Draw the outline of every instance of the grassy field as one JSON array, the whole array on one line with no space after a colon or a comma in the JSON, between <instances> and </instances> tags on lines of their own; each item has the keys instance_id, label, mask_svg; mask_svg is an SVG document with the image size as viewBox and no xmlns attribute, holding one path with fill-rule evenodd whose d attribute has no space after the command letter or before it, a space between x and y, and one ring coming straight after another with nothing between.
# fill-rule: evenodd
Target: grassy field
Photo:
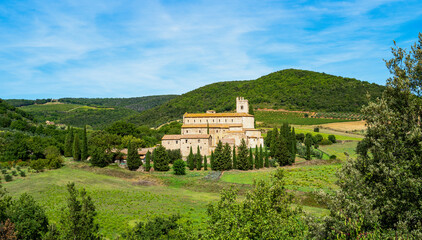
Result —
<instances>
[{"instance_id":1,"label":"grassy field","mask_svg":"<svg viewBox=\"0 0 422 240\"><path fill-rule=\"evenodd\" d=\"M347 160L347 156L345 155L345 151L349 156L351 158L356 159L357 155L355 150L357 145L358 141L353 141L349 142L339 143L331 145L319 146L319 149L323 151L330 155L336 155L338 160L339 159L345 161Z\"/></svg>"},{"instance_id":2,"label":"grassy field","mask_svg":"<svg viewBox=\"0 0 422 240\"><path fill-rule=\"evenodd\" d=\"M308 129L295 126L295 132L296 134L300 133L304 133L306 135L307 133L311 133L312 135L321 134L324 138L328 139L329 134L330 135L334 135L336 138L336 140L350 140L359 141L363 139L363 136L356 135L352 134L343 134L339 132L331 131L328 133L324 132L321 128L320 131L321 132L314 132L313 129Z\"/></svg>"},{"instance_id":3,"label":"grassy field","mask_svg":"<svg viewBox=\"0 0 422 240\"><path fill-rule=\"evenodd\" d=\"M275 126L279 127L285 122L296 125L313 125L329 123L352 121L345 119L334 119L312 118L305 118L303 113L289 112L265 111L255 111L255 120L258 122L263 122L263 126L271 127Z\"/></svg>"},{"instance_id":4,"label":"grassy field","mask_svg":"<svg viewBox=\"0 0 422 240\"><path fill-rule=\"evenodd\" d=\"M42 104L40 105L32 105L20 107L20 109L30 113L45 112L53 111L54 112L64 112L80 107L84 106L83 105L71 104Z\"/></svg>"}]
</instances>

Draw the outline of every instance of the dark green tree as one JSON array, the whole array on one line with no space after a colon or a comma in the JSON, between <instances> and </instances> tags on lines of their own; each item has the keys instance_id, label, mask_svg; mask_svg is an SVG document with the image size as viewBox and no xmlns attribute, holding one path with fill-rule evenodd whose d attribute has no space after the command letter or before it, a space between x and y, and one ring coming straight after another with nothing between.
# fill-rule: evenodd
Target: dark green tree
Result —
<instances>
[{"instance_id":1,"label":"dark green tree","mask_svg":"<svg viewBox=\"0 0 422 240\"><path fill-rule=\"evenodd\" d=\"M212 165L212 170L219 171L225 170L224 169L224 160L223 149L223 145L221 141L219 141L214 151L214 157Z\"/></svg>"},{"instance_id":2,"label":"dark green tree","mask_svg":"<svg viewBox=\"0 0 422 240\"><path fill-rule=\"evenodd\" d=\"M268 150L269 149L265 148L264 157L264 166L267 168L271 167L269 165L269 155Z\"/></svg>"},{"instance_id":3,"label":"dark green tree","mask_svg":"<svg viewBox=\"0 0 422 240\"><path fill-rule=\"evenodd\" d=\"M128 169L132 171L136 171L142 164L142 162L140 158L138 152L138 148L137 150L136 145L130 142L129 145L127 159L127 165Z\"/></svg>"},{"instance_id":4,"label":"dark green tree","mask_svg":"<svg viewBox=\"0 0 422 240\"><path fill-rule=\"evenodd\" d=\"M95 148L91 154L91 157L90 162L92 166L103 167L107 166L108 165L110 161L108 160L110 159L105 150L100 148Z\"/></svg>"},{"instance_id":5,"label":"dark green tree","mask_svg":"<svg viewBox=\"0 0 422 240\"><path fill-rule=\"evenodd\" d=\"M203 162L204 166L204 170L207 171L208 170L207 161L207 157L208 156L204 155Z\"/></svg>"},{"instance_id":6,"label":"dark green tree","mask_svg":"<svg viewBox=\"0 0 422 240\"><path fill-rule=\"evenodd\" d=\"M328 140L332 142L332 143L336 143L336 139L335 135L329 135L328 138Z\"/></svg>"},{"instance_id":7,"label":"dark green tree","mask_svg":"<svg viewBox=\"0 0 422 240\"><path fill-rule=\"evenodd\" d=\"M307 135L306 133L305 140L305 148L306 146L305 159L307 160L311 160L311 147L313 143L313 139L312 135L308 133Z\"/></svg>"},{"instance_id":8,"label":"dark green tree","mask_svg":"<svg viewBox=\"0 0 422 240\"><path fill-rule=\"evenodd\" d=\"M247 170L249 169L248 154L248 149L246 145L246 143L244 139L242 139L241 142L240 146L238 147L237 158L237 166L239 170Z\"/></svg>"},{"instance_id":9,"label":"dark green tree","mask_svg":"<svg viewBox=\"0 0 422 240\"><path fill-rule=\"evenodd\" d=\"M81 153L81 159L82 161L86 161L88 157L88 143L87 138L86 125L84 125L82 140Z\"/></svg>"},{"instance_id":10,"label":"dark green tree","mask_svg":"<svg viewBox=\"0 0 422 240\"><path fill-rule=\"evenodd\" d=\"M264 157L263 152L262 145L260 145L259 150L259 154L260 168L263 168L264 166Z\"/></svg>"},{"instance_id":11,"label":"dark green tree","mask_svg":"<svg viewBox=\"0 0 422 240\"><path fill-rule=\"evenodd\" d=\"M148 151L145 157L145 171L149 172L151 168L151 155L150 151Z\"/></svg>"},{"instance_id":12,"label":"dark green tree","mask_svg":"<svg viewBox=\"0 0 422 240\"><path fill-rule=\"evenodd\" d=\"M159 171L167 171L170 169L169 164L169 158L166 149L161 145L155 149L154 162L154 170Z\"/></svg>"},{"instance_id":13,"label":"dark green tree","mask_svg":"<svg viewBox=\"0 0 422 240\"><path fill-rule=\"evenodd\" d=\"M254 159L252 149L253 148L249 148L248 160L248 164L249 170L252 170L254 166Z\"/></svg>"},{"instance_id":14,"label":"dark green tree","mask_svg":"<svg viewBox=\"0 0 422 240\"><path fill-rule=\"evenodd\" d=\"M73 156L73 145L74 141L73 128L72 128L68 126L68 133L65 140L64 154L66 157L70 157Z\"/></svg>"},{"instance_id":15,"label":"dark green tree","mask_svg":"<svg viewBox=\"0 0 422 240\"><path fill-rule=\"evenodd\" d=\"M186 173L186 165L184 161L180 159L179 159L174 162L173 167L174 175L185 175Z\"/></svg>"},{"instance_id":16,"label":"dark green tree","mask_svg":"<svg viewBox=\"0 0 422 240\"><path fill-rule=\"evenodd\" d=\"M275 157L280 166L284 166L289 164L291 159L290 151L289 146L290 146L288 140L286 139L282 136L280 136L278 140L278 147L276 148Z\"/></svg>"},{"instance_id":17,"label":"dark green tree","mask_svg":"<svg viewBox=\"0 0 422 240\"><path fill-rule=\"evenodd\" d=\"M79 138L77 133L75 134L74 134L73 151L73 159L76 161L80 161L81 159L81 154Z\"/></svg>"},{"instance_id":18,"label":"dark green tree","mask_svg":"<svg viewBox=\"0 0 422 240\"><path fill-rule=\"evenodd\" d=\"M274 157L275 155L276 150L278 146L278 142L279 136L278 130L275 126L274 129L272 131L272 136L270 146L270 156Z\"/></svg>"},{"instance_id":19,"label":"dark green tree","mask_svg":"<svg viewBox=\"0 0 422 240\"><path fill-rule=\"evenodd\" d=\"M99 230L99 225L95 222L95 218L97 214L95 207L90 197L84 189L77 191L74 183L68 183L67 188L69 195L67 199L67 204L66 208L64 208L60 217L60 229L61 235L63 239L100 239Z\"/></svg>"},{"instance_id":20,"label":"dark green tree","mask_svg":"<svg viewBox=\"0 0 422 240\"><path fill-rule=\"evenodd\" d=\"M237 164L236 148L234 145L233 150L232 157L232 161L233 169L238 169Z\"/></svg>"},{"instance_id":21,"label":"dark green tree","mask_svg":"<svg viewBox=\"0 0 422 240\"><path fill-rule=\"evenodd\" d=\"M202 155L201 155L199 146L197 146L197 153L195 155L195 160L196 168L197 170L201 170L202 168Z\"/></svg>"},{"instance_id":22,"label":"dark green tree","mask_svg":"<svg viewBox=\"0 0 422 240\"><path fill-rule=\"evenodd\" d=\"M232 155L231 157L232 151L230 146L227 142L224 146L223 151L223 170L228 170L232 169Z\"/></svg>"},{"instance_id":23,"label":"dark green tree","mask_svg":"<svg viewBox=\"0 0 422 240\"><path fill-rule=\"evenodd\" d=\"M210 164L211 170L214 170L214 166L213 168L214 164L214 151L211 152L210 160Z\"/></svg>"},{"instance_id":24,"label":"dark green tree","mask_svg":"<svg viewBox=\"0 0 422 240\"><path fill-rule=\"evenodd\" d=\"M254 161L255 165L255 168L258 169L260 168L260 164L259 149L257 145L255 148L255 163Z\"/></svg>"},{"instance_id":25,"label":"dark green tree","mask_svg":"<svg viewBox=\"0 0 422 240\"><path fill-rule=\"evenodd\" d=\"M195 168L195 163L194 158L195 160L195 155L193 154L192 147L190 147L190 152L187 158L187 163L189 170L194 170Z\"/></svg>"}]
</instances>

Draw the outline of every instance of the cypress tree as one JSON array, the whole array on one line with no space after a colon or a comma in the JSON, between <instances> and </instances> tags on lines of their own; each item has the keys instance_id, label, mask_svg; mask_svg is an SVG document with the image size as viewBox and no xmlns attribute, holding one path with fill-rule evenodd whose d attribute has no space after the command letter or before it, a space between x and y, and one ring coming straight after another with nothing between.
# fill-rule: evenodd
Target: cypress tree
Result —
<instances>
[{"instance_id":1,"label":"cypress tree","mask_svg":"<svg viewBox=\"0 0 422 240\"><path fill-rule=\"evenodd\" d=\"M237 168L240 170L247 170L249 169L248 156L248 150L244 139L241 140L241 144L238 148L237 159Z\"/></svg>"},{"instance_id":2,"label":"cypress tree","mask_svg":"<svg viewBox=\"0 0 422 240\"><path fill-rule=\"evenodd\" d=\"M195 167L194 160L195 157L192 150L192 147L190 147L190 152L187 158L187 163L189 170L194 170Z\"/></svg>"},{"instance_id":3,"label":"cypress tree","mask_svg":"<svg viewBox=\"0 0 422 240\"><path fill-rule=\"evenodd\" d=\"M278 146L277 147L278 143L278 139L279 137L278 130L275 126L272 132L272 135L270 147L270 156L274 157L275 155L276 150Z\"/></svg>"},{"instance_id":4,"label":"cypress tree","mask_svg":"<svg viewBox=\"0 0 422 240\"><path fill-rule=\"evenodd\" d=\"M258 146L256 146L255 151L255 168L258 169L260 168L259 151Z\"/></svg>"},{"instance_id":5,"label":"cypress tree","mask_svg":"<svg viewBox=\"0 0 422 240\"><path fill-rule=\"evenodd\" d=\"M237 164L236 148L234 145L233 149L232 158L233 169L238 169Z\"/></svg>"},{"instance_id":6,"label":"cypress tree","mask_svg":"<svg viewBox=\"0 0 422 240\"><path fill-rule=\"evenodd\" d=\"M228 170L232 169L232 163L231 148L229 144L227 143L226 143L223 150L223 160L224 158L223 164L223 168L224 170Z\"/></svg>"},{"instance_id":7,"label":"cypress tree","mask_svg":"<svg viewBox=\"0 0 422 240\"><path fill-rule=\"evenodd\" d=\"M212 151L211 154L210 160L210 164L211 170L214 170L214 151Z\"/></svg>"},{"instance_id":8,"label":"cypress tree","mask_svg":"<svg viewBox=\"0 0 422 240\"><path fill-rule=\"evenodd\" d=\"M308 135L307 133L304 141L305 141L306 150L305 155L305 159L307 160L311 160L311 146L313 142L313 138L311 134L308 133Z\"/></svg>"},{"instance_id":9,"label":"cypress tree","mask_svg":"<svg viewBox=\"0 0 422 240\"><path fill-rule=\"evenodd\" d=\"M78 134L74 134L73 151L73 159L76 161L80 161L81 159L81 155L79 139Z\"/></svg>"},{"instance_id":10,"label":"cypress tree","mask_svg":"<svg viewBox=\"0 0 422 240\"><path fill-rule=\"evenodd\" d=\"M129 170L133 171L138 169L142 164L142 162L139 156L138 151L134 143L130 142L129 141L127 160L127 166Z\"/></svg>"},{"instance_id":11,"label":"cypress tree","mask_svg":"<svg viewBox=\"0 0 422 240\"><path fill-rule=\"evenodd\" d=\"M64 154L67 157L71 157L73 154L73 145L74 139L73 132L73 128L72 128L68 126L68 133L66 137L65 143Z\"/></svg>"},{"instance_id":12,"label":"cypress tree","mask_svg":"<svg viewBox=\"0 0 422 240\"><path fill-rule=\"evenodd\" d=\"M263 152L262 145L260 145L259 150L259 154L260 168L263 168L264 167L263 156Z\"/></svg>"},{"instance_id":13,"label":"cypress tree","mask_svg":"<svg viewBox=\"0 0 422 240\"><path fill-rule=\"evenodd\" d=\"M150 164L151 157L151 155L150 151L148 151L145 157L145 171L149 172L151 168L151 162Z\"/></svg>"},{"instance_id":14,"label":"cypress tree","mask_svg":"<svg viewBox=\"0 0 422 240\"><path fill-rule=\"evenodd\" d=\"M213 168L213 170L221 171L224 170L224 161L223 150L223 146L221 140L217 145L217 146L214 151Z\"/></svg>"},{"instance_id":15,"label":"cypress tree","mask_svg":"<svg viewBox=\"0 0 422 240\"><path fill-rule=\"evenodd\" d=\"M249 170L253 170L254 162L252 150L253 149L249 148L249 156L248 160L249 158L248 164Z\"/></svg>"},{"instance_id":16,"label":"cypress tree","mask_svg":"<svg viewBox=\"0 0 422 240\"><path fill-rule=\"evenodd\" d=\"M170 169L169 164L169 159L168 154L165 148L161 145L155 149L154 162L154 170L159 171L167 171Z\"/></svg>"},{"instance_id":17,"label":"cypress tree","mask_svg":"<svg viewBox=\"0 0 422 240\"><path fill-rule=\"evenodd\" d=\"M207 121L207 134L209 134L209 123Z\"/></svg>"},{"instance_id":18,"label":"cypress tree","mask_svg":"<svg viewBox=\"0 0 422 240\"><path fill-rule=\"evenodd\" d=\"M208 170L207 163L207 157L205 154L203 160L204 169L205 171Z\"/></svg>"},{"instance_id":19,"label":"cypress tree","mask_svg":"<svg viewBox=\"0 0 422 240\"><path fill-rule=\"evenodd\" d=\"M269 165L269 157L268 150L269 149L265 148L264 157L264 164L266 168L267 168L271 167Z\"/></svg>"},{"instance_id":20,"label":"cypress tree","mask_svg":"<svg viewBox=\"0 0 422 240\"><path fill-rule=\"evenodd\" d=\"M297 147L296 136L294 127L292 127L291 138L290 137L291 141L291 160L289 164L291 164L295 162L295 158L297 153Z\"/></svg>"},{"instance_id":21,"label":"cypress tree","mask_svg":"<svg viewBox=\"0 0 422 240\"><path fill-rule=\"evenodd\" d=\"M278 147L276 150L275 154L275 158L278 162L280 166L284 166L289 164L290 160L290 153L288 143L286 139L282 136L280 136L278 142Z\"/></svg>"},{"instance_id":22,"label":"cypress tree","mask_svg":"<svg viewBox=\"0 0 422 240\"><path fill-rule=\"evenodd\" d=\"M197 152L195 156L195 160L196 168L197 170L201 170L202 168L202 157L201 155L199 146L197 146Z\"/></svg>"},{"instance_id":23,"label":"cypress tree","mask_svg":"<svg viewBox=\"0 0 422 240\"><path fill-rule=\"evenodd\" d=\"M81 159L82 160L84 161L87 160L88 156L88 146L87 139L86 124L84 127L82 141Z\"/></svg>"}]
</instances>

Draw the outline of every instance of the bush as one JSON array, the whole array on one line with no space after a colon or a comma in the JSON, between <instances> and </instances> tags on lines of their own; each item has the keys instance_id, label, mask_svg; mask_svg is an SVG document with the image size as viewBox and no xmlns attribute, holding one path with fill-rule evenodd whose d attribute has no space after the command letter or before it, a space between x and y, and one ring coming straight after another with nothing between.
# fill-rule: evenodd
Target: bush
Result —
<instances>
[{"instance_id":1,"label":"bush","mask_svg":"<svg viewBox=\"0 0 422 240\"><path fill-rule=\"evenodd\" d=\"M332 142L332 143L336 143L336 137L333 135L329 135L328 138L328 140Z\"/></svg>"},{"instance_id":2,"label":"bush","mask_svg":"<svg viewBox=\"0 0 422 240\"><path fill-rule=\"evenodd\" d=\"M26 177L26 175L24 171L20 171L19 173L21 177Z\"/></svg>"},{"instance_id":3,"label":"bush","mask_svg":"<svg viewBox=\"0 0 422 240\"><path fill-rule=\"evenodd\" d=\"M44 171L45 167L46 167L48 162L47 163L47 159L39 159L37 160L32 160L30 163L30 167L36 171L36 172L40 172Z\"/></svg>"},{"instance_id":4,"label":"bush","mask_svg":"<svg viewBox=\"0 0 422 240\"><path fill-rule=\"evenodd\" d=\"M17 176L17 174L16 170L12 170L11 173L13 176Z\"/></svg>"},{"instance_id":5,"label":"bush","mask_svg":"<svg viewBox=\"0 0 422 240\"><path fill-rule=\"evenodd\" d=\"M331 155L330 158L330 160L334 160L337 159L336 155Z\"/></svg>"},{"instance_id":6,"label":"bush","mask_svg":"<svg viewBox=\"0 0 422 240\"><path fill-rule=\"evenodd\" d=\"M18 163L16 165L20 167L25 167L29 166L29 162L25 161L18 161Z\"/></svg>"},{"instance_id":7,"label":"bush","mask_svg":"<svg viewBox=\"0 0 422 240\"><path fill-rule=\"evenodd\" d=\"M314 130L314 132L319 132L319 127L315 127Z\"/></svg>"},{"instance_id":8,"label":"bush","mask_svg":"<svg viewBox=\"0 0 422 240\"><path fill-rule=\"evenodd\" d=\"M19 166L17 166L16 169L17 171L21 171L21 167Z\"/></svg>"},{"instance_id":9,"label":"bush","mask_svg":"<svg viewBox=\"0 0 422 240\"><path fill-rule=\"evenodd\" d=\"M1 169L2 174L6 174L7 173L7 169Z\"/></svg>"},{"instance_id":10,"label":"bush","mask_svg":"<svg viewBox=\"0 0 422 240\"><path fill-rule=\"evenodd\" d=\"M330 145L333 143L329 140L324 138L319 144L322 145Z\"/></svg>"},{"instance_id":11,"label":"bush","mask_svg":"<svg viewBox=\"0 0 422 240\"><path fill-rule=\"evenodd\" d=\"M320 143L323 139L323 136L321 134L317 134L313 137L314 139L314 143L316 144Z\"/></svg>"},{"instance_id":12,"label":"bush","mask_svg":"<svg viewBox=\"0 0 422 240\"><path fill-rule=\"evenodd\" d=\"M6 182L9 182L13 180L13 177L11 175L7 174L4 176Z\"/></svg>"},{"instance_id":13,"label":"bush","mask_svg":"<svg viewBox=\"0 0 422 240\"><path fill-rule=\"evenodd\" d=\"M184 161L180 159L178 160L176 160L173 165L174 175L185 175L186 173L186 165Z\"/></svg>"}]
</instances>

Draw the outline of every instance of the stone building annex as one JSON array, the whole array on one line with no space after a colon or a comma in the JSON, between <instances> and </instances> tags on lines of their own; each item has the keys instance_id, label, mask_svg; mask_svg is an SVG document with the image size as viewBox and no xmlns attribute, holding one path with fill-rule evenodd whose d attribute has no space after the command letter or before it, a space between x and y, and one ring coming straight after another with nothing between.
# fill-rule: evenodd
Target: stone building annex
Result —
<instances>
[{"instance_id":1,"label":"stone building annex","mask_svg":"<svg viewBox=\"0 0 422 240\"><path fill-rule=\"evenodd\" d=\"M185 113L183 117L183 123L181 131L181 135L164 135L162 139L162 145L167 149L180 149L182 156L185 157L189 155L191 146L194 154L199 146L201 155L210 155L220 140L223 144L228 143L231 147L240 145L243 138L248 146L252 148L262 145L264 142L260 130L254 128L254 116L248 113L249 107L248 100L241 97L236 97L236 113L220 113L210 110L205 113Z\"/></svg>"}]
</instances>

